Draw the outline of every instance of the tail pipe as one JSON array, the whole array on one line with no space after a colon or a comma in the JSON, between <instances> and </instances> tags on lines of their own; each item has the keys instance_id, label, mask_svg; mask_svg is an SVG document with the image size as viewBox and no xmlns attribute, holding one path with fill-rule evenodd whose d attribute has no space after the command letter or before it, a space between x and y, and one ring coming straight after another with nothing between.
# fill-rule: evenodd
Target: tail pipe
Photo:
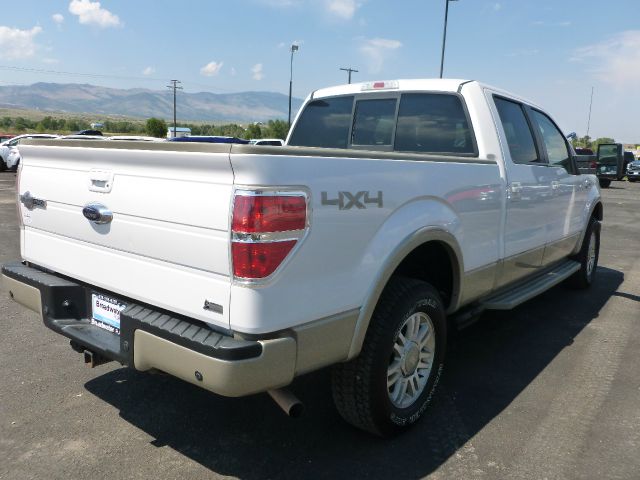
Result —
<instances>
[{"instance_id":1,"label":"tail pipe","mask_svg":"<svg viewBox=\"0 0 640 480\"><path fill-rule=\"evenodd\" d=\"M304 411L304 405L291 391L284 389L275 389L266 391L276 403L289 417L296 418L300 417Z\"/></svg>"}]
</instances>

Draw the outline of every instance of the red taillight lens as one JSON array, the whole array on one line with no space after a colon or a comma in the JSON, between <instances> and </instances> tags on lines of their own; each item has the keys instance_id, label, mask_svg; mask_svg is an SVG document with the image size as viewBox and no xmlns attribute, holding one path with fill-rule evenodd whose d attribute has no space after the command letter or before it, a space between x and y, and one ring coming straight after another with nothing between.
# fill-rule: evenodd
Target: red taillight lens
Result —
<instances>
[{"instance_id":1,"label":"red taillight lens","mask_svg":"<svg viewBox=\"0 0 640 480\"><path fill-rule=\"evenodd\" d=\"M261 233L300 230L304 229L306 225L306 200L304 196L245 196L239 195L235 197L232 226L232 231L238 233Z\"/></svg>"},{"instance_id":2,"label":"red taillight lens","mask_svg":"<svg viewBox=\"0 0 640 480\"><path fill-rule=\"evenodd\" d=\"M235 278L245 281L265 279L275 272L303 237L307 228L307 198L305 194L286 193L260 194L262 192L238 191L234 199L233 214L231 223L232 245L232 270Z\"/></svg>"},{"instance_id":3,"label":"red taillight lens","mask_svg":"<svg viewBox=\"0 0 640 480\"><path fill-rule=\"evenodd\" d=\"M597 168L597 163L596 161L592 161L590 164L590 168L595 169Z\"/></svg>"},{"instance_id":4,"label":"red taillight lens","mask_svg":"<svg viewBox=\"0 0 640 480\"><path fill-rule=\"evenodd\" d=\"M279 242L249 243L233 242L232 247L232 252L234 275L239 278L263 279L267 277L273 273L291 251L297 242L297 240L288 240Z\"/></svg>"}]
</instances>

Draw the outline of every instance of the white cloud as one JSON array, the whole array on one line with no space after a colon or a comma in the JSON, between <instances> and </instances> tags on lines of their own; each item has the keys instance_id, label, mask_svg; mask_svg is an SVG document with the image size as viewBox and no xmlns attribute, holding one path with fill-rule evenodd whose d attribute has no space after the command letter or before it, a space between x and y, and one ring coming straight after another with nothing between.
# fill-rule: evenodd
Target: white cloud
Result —
<instances>
[{"instance_id":1,"label":"white cloud","mask_svg":"<svg viewBox=\"0 0 640 480\"><path fill-rule=\"evenodd\" d=\"M263 79L264 77L263 69L263 65L260 63L258 63L251 68L252 78L255 80L259 81Z\"/></svg>"},{"instance_id":2,"label":"white cloud","mask_svg":"<svg viewBox=\"0 0 640 480\"><path fill-rule=\"evenodd\" d=\"M260 3L264 4L271 7L282 8L286 8L298 6L301 4L301 0L260 0Z\"/></svg>"},{"instance_id":3,"label":"white cloud","mask_svg":"<svg viewBox=\"0 0 640 480\"><path fill-rule=\"evenodd\" d=\"M218 62L212 61L206 65L201 68L200 71L201 75L210 77L212 76L216 76L220 71L223 65L223 62Z\"/></svg>"},{"instance_id":4,"label":"white cloud","mask_svg":"<svg viewBox=\"0 0 640 480\"><path fill-rule=\"evenodd\" d=\"M237 71L236 71L235 67L231 67L230 71L230 75L232 76L236 76L237 75Z\"/></svg>"},{"instance_id":5,"label":"white cloud","mask_svg":"<svg viewBox=\"0 0 640 480\"><path fill-rule=\"evenodd\" d=\"M52 15L52 20L58 25L63 23L64 21L64 17L62 14L58 13L57 13Z\"/></svg>"},{"instance_id":6,"label":"white cloud","mask_svg":"<svg viewBox=\"0 0 640 480\"><path fill-rule=\"evenodd\" d=\"M101 7L101 3L97 1L93 2L89 0L71 0L69 7L69 12L79 17L79 23L89 25L93 25L101 28L120 27L123 25L118 16Z\"/></svg>"},{"instance_id":7,"label":"white cloud","mask_svg":"<svg viewBox=\"0 0 640 480\"><path fill-rule=\"evenodd\" d=\"M0 26L0 58L10 60L22 58L31 57L35 54L37 47L35 41L35 37L42 32L42 27L36 26L29 30L22 30L4 26Z\"/></svg>"},{"instance_id":8,"label":"white cloud","mask_svg":"<svg viewBox=\"0 0 640 480\"><path fill-rule=\"evenodd\" d=\"M636 88L640 80L640 30L629 30L614 35L599 43L584 47L577 50L571 60L584 63L589 66L596 66L591 68L591 72L595 77L603 82L619 87L631 87Z\"/></svg>"},{"instance_id":9,"label":"white cloud","mask_svg":"<svg viewBox=\"0 0 640 480\"><path fill-rule=\"evenodd\" d=\"M154 74L156 71L154 67L148 66L142 72L143 75L148 76Z\"/></svg>"},{"instance_id":10,"label":"white cloud","mask_svg":"<svg viewBox=\"0 0 640 480\"><path fill-rule=\"evenodd\" d=\"M392 52L402 47L401 41L381 38L365 39L360 47L360 52L367 58L369 73L379 73L382 69L384 62Z\"/></svg>"},{"instance_id":11,"label":"white cloud","mask_svg":"<svg viewBox=\"0 0 640 480\"><path fill-rule=\"evenodd\" d=\"M356 0L325 0L325 5L327 9L330 14L337 17L341 19L347 20L351 19L354 15L356 11L360 6L360 3L356 2Z\"/></svg>"},{"instance_id":12,"label":"white cloud","mask_svg":"<svg viewBox=\"0 0 640 480\"><path fill-rule=\"evenodd\" d=\"M493 6L493 10L496 11L500 11L502 9L502 5L499 3L495 3Z\"/></svg>"}]
</instances>

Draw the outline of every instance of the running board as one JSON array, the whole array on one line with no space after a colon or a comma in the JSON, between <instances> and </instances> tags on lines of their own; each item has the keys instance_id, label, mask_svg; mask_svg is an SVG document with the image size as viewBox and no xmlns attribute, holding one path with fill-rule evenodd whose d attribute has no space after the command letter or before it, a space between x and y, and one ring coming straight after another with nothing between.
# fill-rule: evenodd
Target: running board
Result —
<instances>
[{"instance_id":1,"label":"running board","mask_svg":"<svg viewBox=\"0 0 640 480\"><path fill-rule=\"evenodd\" d=\"M544 273L513 289L489 298L481 303L485 309L496 310L508 310L512 309L558 284L580 269L580 264L572 260L566 260Z\"/></svg>"}]
</instances>

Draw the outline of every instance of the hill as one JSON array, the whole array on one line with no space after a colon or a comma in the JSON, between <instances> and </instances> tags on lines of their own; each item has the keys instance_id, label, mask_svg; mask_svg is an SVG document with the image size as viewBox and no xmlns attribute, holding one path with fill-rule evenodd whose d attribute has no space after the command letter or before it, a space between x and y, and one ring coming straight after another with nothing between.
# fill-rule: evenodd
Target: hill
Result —
<instances>
[{"instance_id":1,"label":"hill","mask_svg":"<svg viewBox=\"0 0 640 480\"><path fill-rule=\"evenodd\" d=\"M132 89L117 89L85 84L36 83L28 86L0 86L0 108L36 110L50 112L87 113L97 115L120 115L129 117L144 118L155 117L169 119L173 117L173 95L171 91L160 91L136 88ZM240 122L263 121L271 119L286 119L288 111L288 95L271 92L247 92L220 94L205 92L191 93L179 92L177 104L178 118L182 121L236 121ZM293 98L292 109L294 114L302 103L301 99Z\"/></svg>"}]
</instances>

